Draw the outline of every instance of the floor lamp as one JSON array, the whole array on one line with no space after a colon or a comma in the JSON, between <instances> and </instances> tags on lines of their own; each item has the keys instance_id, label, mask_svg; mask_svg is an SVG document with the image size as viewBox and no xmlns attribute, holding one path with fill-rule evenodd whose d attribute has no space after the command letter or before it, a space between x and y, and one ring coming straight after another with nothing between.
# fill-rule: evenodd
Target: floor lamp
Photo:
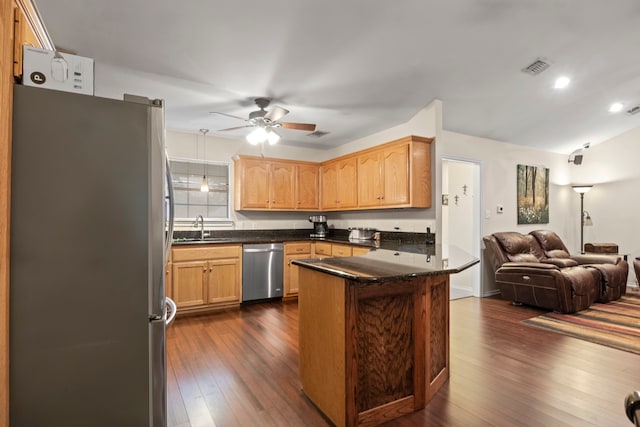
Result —
<instances>
[{"instance_id":1,"label":"floor lamp","mask_svg":"<svg viewBox=\"0 0 640 427\"><path fill-rule=\"evenodd\" d=\"M585 221L585 213L583 204L584 198L584 194L592 189L593 185L575 185L571 188L580 195L580 215L581 219L580 242L580 248L581 254L584 254L584 245L583 241Z\"/></svg>"}]
</instances>

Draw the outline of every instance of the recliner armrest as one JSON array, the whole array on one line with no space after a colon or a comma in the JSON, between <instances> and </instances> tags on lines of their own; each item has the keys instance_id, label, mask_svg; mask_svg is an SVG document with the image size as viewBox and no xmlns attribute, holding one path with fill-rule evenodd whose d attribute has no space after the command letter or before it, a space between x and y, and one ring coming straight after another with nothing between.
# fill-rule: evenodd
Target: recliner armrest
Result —
<instances>
[{"instance_id":1,"label":"recliner armrest","mask_svg":"<svg viewBox=\"0 0 640 427\"><path fill-rule=\"evenodd\" d=\"M503 264L501 268L525 268L545 270L559 270L560 268L555 265L547 263L521 262L509 262Z\"/></svg>"},{"instance_id":2,"label":"recliner armrest","mask_svg":"<svg viewBox=\"0 0 640 427\"><path fill-rule=\"evenodd\" d=\"M584 264L618 264L622 258L621 256L617 255L572 255L571 258L576 261L581 265Z\"/></svg>"},{"instance_id":3,"label":"recliner armrest","mask_svg":"<svg viewBox=\"0 0 640 427\"><path fill-rule=\"evenodd\" d=\"M573 267L578 265L578 262L576 260L569 258L548 258L541 261L546 264L551 264L556 266L560 268Z\"/></svg>"}]
</instances>

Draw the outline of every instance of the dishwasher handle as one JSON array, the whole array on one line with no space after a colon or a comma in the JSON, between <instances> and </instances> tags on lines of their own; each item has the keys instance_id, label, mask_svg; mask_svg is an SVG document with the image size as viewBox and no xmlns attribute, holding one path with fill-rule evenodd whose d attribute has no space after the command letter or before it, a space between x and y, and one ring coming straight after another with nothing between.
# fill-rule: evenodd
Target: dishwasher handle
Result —
<instances>
[{"instance_id":1,"label":"dishwasher handle","mask_svg":"<svg viewBox=\"0 0 640 427\"><path fill-rule=\"evenodd\" d=\"M268 248L262 249L248 248L243 250L244 253L259 253L278 252L283 252L283 248Z\"/></svg>"}]
</instances>

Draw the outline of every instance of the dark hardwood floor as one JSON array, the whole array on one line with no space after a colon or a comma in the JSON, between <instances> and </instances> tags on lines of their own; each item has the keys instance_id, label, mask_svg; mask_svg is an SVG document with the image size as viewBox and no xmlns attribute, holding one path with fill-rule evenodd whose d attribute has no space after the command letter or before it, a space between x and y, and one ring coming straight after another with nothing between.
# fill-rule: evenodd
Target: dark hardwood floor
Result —
<instances>
[{"instance_id":1,"label":"dark hardwood floor","mask_svg":"<svg viewBox=\"0 0 640 427\"><path fill-rule=\"evenodd\" d=\"M633 390L640 389L640 356L523 325L519 321L545 312L534 308L511 306L508 302L495 298L470 298L451 301L451 379L425 409L389 423L394 426L599 426L631 426L624 413L624 397ZM278 303L259 304L205 316L178 318L168 331L168 374L169 426L326 426L330 425L303 395L298 377L297 303Z\"/></svg>"}]
</instances>

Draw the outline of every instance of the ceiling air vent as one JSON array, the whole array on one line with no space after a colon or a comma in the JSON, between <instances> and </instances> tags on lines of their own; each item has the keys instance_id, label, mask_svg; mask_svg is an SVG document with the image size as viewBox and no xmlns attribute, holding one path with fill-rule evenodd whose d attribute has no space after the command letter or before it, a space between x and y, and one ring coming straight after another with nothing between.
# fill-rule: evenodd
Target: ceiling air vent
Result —
<instances>
[{"instance_id":1,"label":"ceiling air vent","mask_svg":"<svg viewBox=\"0 0 640 427\"><path fill-rule=\"evenodd\" d=\"M522 69L522 71L533 76L537 75L549 68L551 64L542 58L538 58L535 62Z\"/></svg>"},{"instance_id":2,"label":"ceiling air vent","mask_svg":"<svg viewBox=\"0 0 640 427\"><path fill-rule=\"evenodd\" d=\"M307 136L318 138L319 138L328 134L330 132L320 131L315 131L311 133L306 134L308 135Z\"/></svg>"},{"instance_id":3,"label":"ceiling air vent","mask_svg":"<svg viewBox=\"0 0 640 427\"><path fill-rule=\"evenodd\" d=\"M640 105L638 105L628 110L627 109L627 113L630 115L633 115L639 112L640 112Z\"/></svg>"}]
</instances>

